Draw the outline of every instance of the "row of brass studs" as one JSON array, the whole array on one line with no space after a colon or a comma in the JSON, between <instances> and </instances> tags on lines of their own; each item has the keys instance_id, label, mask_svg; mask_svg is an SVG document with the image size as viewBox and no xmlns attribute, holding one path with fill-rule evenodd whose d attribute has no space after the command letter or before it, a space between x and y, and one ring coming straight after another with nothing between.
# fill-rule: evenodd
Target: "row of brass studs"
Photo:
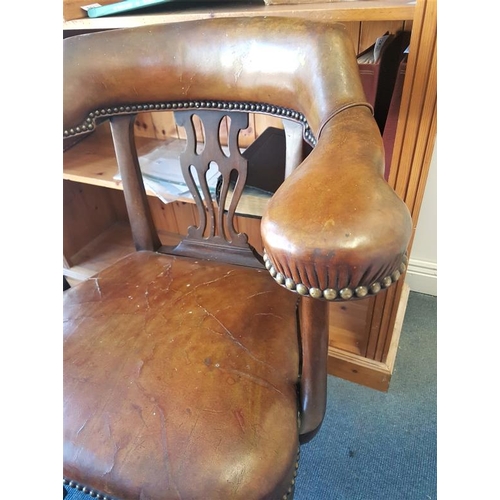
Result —
<instances>
[{"instance_id":1,"label":"row of brass studs","mask_svg":"<svg viewBox=\"0 0 500 500\"><path fill-rule=\"evenodd\" d=\"M221 109L232 111L259 112L285 118L289 118L304 124L304 139L314 147L317 142L304 115L294 110L268 104L216 101L184 101L182 102L173 102L139 105L131 105L98 109L90 113L84 122L79 126L64 131L64 136L69 137L93 130L95 126L95 119L117 115L148 111L158 111L186 109Z\"/></svg>"},{"instance_id":2,"label":"row of brass studs","mask_svg":"<svg viewBox=\"0 0 500 500\"><path fill-rule=\"evenodd\" d=\"M71 480L63 479L63 484L72 488L74 488L87 494L94 498L96 498L99 500L114 500L114 498L110 496L102 494L91 489L85 486L83 486L75 481Z\"/></svg>"},{"instance_id":3,"label":"row of brass studs","mask_svg":"<svg viewBox=\"0 0 500 500\"><path fill-rule=\"evenodd\" d=\"M266 268L277 283L285 287L291 291L294 291L303 296L308 296L318 299L322 298L331 301L337 299L348 300L354 297L358 298L362 298L370 294L375 295L382 289L388 288L393 283L399 280L400 276L406 271L407 258L405 256L403 261L400 265L399 270L395 270L391 275L385 277L379 282L372 283L369 287L365 286L359 286L354 289L348 288L344 288L338 291L332 288L328 288L324 290L314 287L309 288L301 283L297 283L291 278L285 276L276 270L264 249L263 257Z\"/></svg>"},{"instance_id":4,"label":"row of brass studs","mask_svg":"<svg viewBox=\"0 0 500 500\"><path fill-rule=\"evenodd\" d=\"M297 453L297 459L295 465L295 469L293 473L293 477L291 481L290 485L286 493L283 495L282 500L288 500L289 497L294 489L294 487L299 466L300 451L300 447Z\"/></svg>"}]
</instances>

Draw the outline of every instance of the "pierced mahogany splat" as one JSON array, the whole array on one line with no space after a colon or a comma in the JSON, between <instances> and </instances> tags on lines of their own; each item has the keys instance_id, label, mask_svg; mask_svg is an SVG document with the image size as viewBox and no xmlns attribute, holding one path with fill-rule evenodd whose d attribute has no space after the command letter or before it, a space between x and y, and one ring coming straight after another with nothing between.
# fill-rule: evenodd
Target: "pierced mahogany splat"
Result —
<instances>
[{"instance_id":1,"label":"pierced mahogany splat","mask_svg":"<svg viewBox=\"0 0 500 500\"><path fill-rule=\"evenodd\" d=\"M238 145L238 137L239 131L248 127L248 114L244 112L233 112L213 110L174 111L176 123L186 129L187 146L180 159L182 171L185 181L196 203L199 216L199 226L191 226L186 236L175 249L161 248L165 252L199 258L204 258L257 267L263 267L261 258L249 244L247 235L236 231L234 224L234 214L247 178L247 160L241 155ZM208 185L206 175L212 162L216 164L222 178L218 202L213 198ZM225 116L231 118L227 121L229 126L227 153L223 150L220 139L220 127ZM193 118L196 114L203 126L204 136L204 145L200 152L197 143L195 127ZM229 209L224 211L230 180L236 179Z\"/></svg>"}]
</instances>

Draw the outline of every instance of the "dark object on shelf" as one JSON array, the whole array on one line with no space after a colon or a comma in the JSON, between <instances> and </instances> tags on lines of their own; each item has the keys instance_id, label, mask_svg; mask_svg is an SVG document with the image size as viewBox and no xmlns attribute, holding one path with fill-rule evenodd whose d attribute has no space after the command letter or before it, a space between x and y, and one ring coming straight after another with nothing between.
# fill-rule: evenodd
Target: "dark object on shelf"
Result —
<instances>
[{"instance_id":1,"label":"dark object on shelf","mask_svg":"<svg viewBox=\"0 0 500 500\"><path fill-rule=\"evenodd\" d=\"M247 185L273 194L283 182L285 175L286 147L285 130L274 127L268 127L241 155L248 160Z\"/></svg>"},{"instance_id":2,"label":"dark object on shelf","mask_svg":"<svg viewBox=\"0 0 500 500\"><path fill-rule=\"evenodd\" d=\"M385 177L387 181L389 178L390 170L393 154L395 140L400 109L407 62L407 54L405 54L399 66L396 80L388 112L383 134L383 138L385 154Z\"/></svg>"},{"instance_id":3,"label":"dark object on shelf","mask_svg":"<svg viewBox=\"0 0 500 500\"><path fill-rule=\"evenodd\" d=\"M63 276L63 291L67 290L67 289L71 288L71 287L65 276Z\"/></svg>"},{"instance_id":4,"label":"dark object on shelf","mask_svg":"<svg viewBox=\"0 0 500 500\"><path fill-rule=\"evenodd\" d=\"M242 196L239 201L236 214L261 217L269 199L283 182L285 177L286 149L285 130L274 127L268 127L241 155L248 161L247 178ZM230 176L229 189L229 195L224 208L228 211L237 178L237 172L233 171ZM216 201L220 203L223 174L218 179L216 190Z\"/></svg>"},{"instance_id":5,"label":"dark object on shelf","mask_svg":"<svg viewBox=\"0 0 500 500\"><path fill-rule=\"evenodd\" d=\"M142 14L140 15L161 13L176 10L195 9L228 5L265 5L261 0L123 0L105 5L94 5L87 8L83 7L87 12L88 17L95 18L119 15L127 15Z\"/></svg>"},{"instance_id":6,"label":"dark object on shelf","mask_svg":"<svg viewBox=\"0 0 500 500\"><path fill-rule=\"evenodd\" d=\"M374 53L377 46L377 42L361 53L358 57L358 64L363 85L368 102L374 106L374 115L381 133L383 134L392 95L395 84L400 63L403 58L405 49L408 47L411 33L407 31L401 31L395 34L387 33L378 39L382 42L378 56ZM371 62L359 62L366 60Z\"/></svg>"},{"instance_id":7,"label":"dark object on shelf","mask_svg":"<svg viewBox=\"0 0 500 500\"><path fill-rule=\"evenodd\" d=\"M245 187L235 212L239 215L258 217L262 216L269 200L283 182L285 178L286 160L286 140L284 128L268 127L257 138L241 155L248 160L247 177ZM237 177L234 171L230 177L229 196L224 208L228 210ZM223 176L219 176L216 190L216 200L219 204ZM304 142L302 148L304 159L310 153L311 149L310 145Z\"/></svg>"}]
</instances>

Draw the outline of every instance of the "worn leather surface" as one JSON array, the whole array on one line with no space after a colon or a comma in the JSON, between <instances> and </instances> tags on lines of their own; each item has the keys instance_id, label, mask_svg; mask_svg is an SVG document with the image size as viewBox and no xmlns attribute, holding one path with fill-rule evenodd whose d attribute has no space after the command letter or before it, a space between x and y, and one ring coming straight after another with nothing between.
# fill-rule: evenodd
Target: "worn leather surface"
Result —
<instances>
[{"instance_id":1,"label":"worn leather surface","mask_svg":"<svg viewBox=\"0 0 500 500\"><path fill-rule=\"evenodd\" d=\"M299 361L294 296L276 285L266 271L173 257L146 251L130 255L97 276L65 292L64 301L64 477L123 499L259 499L282 498L292 480L298 446L297 399L296 389Z\"/></svg>"},{"instance_id":2,"label":"worn leather surface","mask_svg":"<svg viewBox=\"0 0 500 500\"><path fill-rule=\"evenodd\" d=\"M298 406L299 358L295 308L297 296L276 285L266 271L164 256L141 251L66 294L64 383L65 475L70 479L124 499L181 499L282 498L292 479L298 444ZM275 17L211 20L119 30L67 38L64 43L64 130L80 125L95 109L160 102L217 100L267 103L303 112L318 141L310 155L286 180L270 201L261 226L264 245L274 268L297 283L321 289L367 286L399 269L411 234L411 220L408 210L383 179L384 157L382 138L365 100L352 44L343 26ZM314 414L322 416L325 406L311 400ZM327 376L309 365L311 376Z\"/></svg>"},{"instance_id":3,"label":"worn leather surface","mask_svg":"<svg viewBox=\"0 0 500 500\"><path fill-rule=\"evenodd\" d=\"M314 22L298 18L257 17L216 19L131 28L72 37L64 39L64 129L79 126L90 112L102 107L179 100L214 100L262 102L294 109L305 114L314 133L318 133L321 127L334 112L351 103L365 100L361 80L350 77L358 71L353 45L343 25Z\"/></svg>"},{"instance_id":4,"label":"worn leather surface","mask_svg":"<svg viewBox=\"0 0 500 500\"><path fill-rule=\"evenodd\" d=\"M95 109L103 108L113 110L113 106L170 101L209 101L214 100L262 102L294 109L303 113L318 140L314 151L285 182L271 200L261 226L263 243L274 270L308 288L333 289L338 292L346 287L352 295L357 287L379 286L384 279L390 283L400 275L412 229L412 222L408 209L383 179L384 155L382 139L365 97L351 40L342 25L288 18L266 17L217 19L110 31L67 38L64 42L64 130L78 126Z\"/></svg>"},{"instance_id":5,"label":"worn leather surface","mask_svg":"<svg viewBox=\"0 0 500 500\"><path fill-rule=\"evenodd\" d=\"M382 140L376 124L366 108L358 107L341 112L324 127L323 136L314 150L278 190L270 201L262 220L261 229L264 246L272 263L279 272L308 287L340 289L371 285L398 270L403 260L412 231L411 216L406 206L384 179L384 154Z\"/></svg>"}]
</instances>

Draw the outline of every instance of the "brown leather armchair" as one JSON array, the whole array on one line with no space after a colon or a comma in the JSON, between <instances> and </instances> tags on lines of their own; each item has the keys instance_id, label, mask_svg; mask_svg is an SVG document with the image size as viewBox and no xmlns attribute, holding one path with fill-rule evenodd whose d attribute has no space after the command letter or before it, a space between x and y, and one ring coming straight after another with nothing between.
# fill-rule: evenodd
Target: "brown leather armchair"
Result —
<instances>
[{"instance_id":1,"label":"brown leather armchair","mask_svg":"<svg viewBox=\"0 0 500 500\"><path fill-rule=\"evenodd\" d=\"M406 252L412 228L409 211L384 180L384 152L380 134L364 95L351 41L341 25L272 17L264 18L219 19L115 30L64 39L64 141L73 141L109 120L135 244L137 251L64 293L64 482L100 498L139 499L292 499L301 446L318 432L325 412L329 301L357 300L384 291L405 272ZM178 124L187 126L188 145L180 160L199 212L199 227L190 227L179 246L163 245L154 227L135 149L133 121L139 111L176 111ZM234 228L232 219L246 176L246 162L238 150L237 133L246 126L246 112L275 115L302 126L303 140L313 148L305 159L299 158L270 202L260 224L265 253L260 256ZM228 210L217 210L203 177L211 160L216 161L224 178L219 205L223 206L231 173L238 172L235 194ZM218 142L218 124L231 112L230 155L224 155ZM206 135L203 152L197 153L191 126L193 113L202 118ZM194 183L193 168L200 179L200 188Z\"/></svg>"}]
</instances>

